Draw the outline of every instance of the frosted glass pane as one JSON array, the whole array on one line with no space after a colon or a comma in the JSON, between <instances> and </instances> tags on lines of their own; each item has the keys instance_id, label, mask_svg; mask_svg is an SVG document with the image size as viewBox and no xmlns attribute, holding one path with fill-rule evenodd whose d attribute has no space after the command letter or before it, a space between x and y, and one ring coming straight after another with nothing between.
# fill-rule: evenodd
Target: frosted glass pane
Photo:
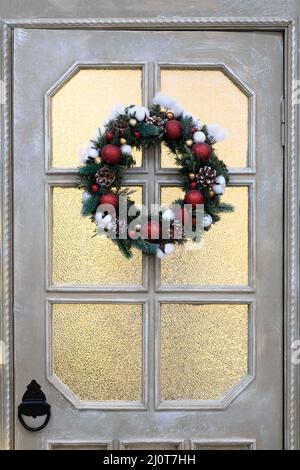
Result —
<instances>
[{"instance_id":1,"label":"frosted glass pane","mask_svg":"<svg viewBox=\"0 0 300 470\"><path fill-rule=\"evenodd\" d=\"M163 400L180 400L184 399L207 400L216 400L222 397L247 374L248 366L248 305L231 305L225 304L203 305L175 304L162 304L161 309L161 395Z\"/></svg>"},{"instance_id":2,"label":"frosted glass pane","mask_svg":"<svg viewBox=\"0 0 300 470\"><path fill-rule=\"evenodd\" d=\"M161 69L161 91L175 98L183 105L185 109L199 118L201 123L211 124L215 123L228 130L228 139L216 144L215 148L218 155L229 167L245 167L247 164L248 142L248 98L222 71L214 70L199 70ZM162 150L162 167L175 167L174 158L166 150Z\"/></svg>"},{"instance_id":3,"label":"frosted glass pane","mask_svg":"<svg viewBox=\"0 0 300 470\"><path fill-rule=\"evenodd\" d=\"M169 285L248 285L248 187L227 187L222 201L229 202L235 206L235 212L222 214L220 221L214 225L209 231L204 233L203 245L196 251L188 251L185 246L176 247L176 252L174 257L164 260L161 264L161 283ZM173 201L182 196L182 191L175 187L161 187L161 200L163 205L170 205Z\"/></svg>"},{"instance_id":4,"label":"frosted glass pane","mask_svg":"<svg viewBox=\"0 0 300 470\"><path fill-rule=\"evenodd\" d=\"M142 306L137 304L53 304L53 364L54 372L67 387L82 400L114 400L141 401L142 393Z\"/></svg>"},{"instance_id":5,"label":"frosted glass pane","mask_svg":"<svg viewBox=\"0 0 300 470\"><path fill-rule=\"evenodd\" d=\"M120 285L133 286L142 284L142 256L140 251L136 250L132 259L128 260L121 254L118 248L110 239L94 236L96 227L89 218L85 218L80 215L82 203L82 191L71 187L54 187L52 196L53 212L52 244L53 248L52 259L53 281L55 285ZM142 203L142 186L130 188L137 190L132 196L137 203Z\"/></svg>"},{"instance_id":6,"label":"frosted glass pane","mask_svg":"<svg viewBox=\"0 0 300 470\"><path fill-rule=\"evenodd\" d=\"M79 164L79 149L87 147L90 140L98 134L98 130L103 124L115 106L121 103L124 105L141 104L142 100L142 69L82 69L64 85L51 99L52 161L52 167L76 168ZM136 152L135 156L137 166L141 166L141 152Z\"/></svg>"}]
</instances>

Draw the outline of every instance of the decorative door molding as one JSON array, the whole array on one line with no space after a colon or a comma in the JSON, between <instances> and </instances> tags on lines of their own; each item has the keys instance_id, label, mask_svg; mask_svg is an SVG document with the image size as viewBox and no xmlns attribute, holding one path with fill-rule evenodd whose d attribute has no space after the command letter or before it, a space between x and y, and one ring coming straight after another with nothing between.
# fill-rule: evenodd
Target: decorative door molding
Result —
<instances>
[{"instance_id":1,"label":"decorative door molding","mask_svg":"<svg viewBox=\"0 0 300 470\"><path fill-rule=\"evenodd\" d=\"M207 18L177 18L153 18L73 19L26 19L1 21L2 37L2 70L3 90L1 116L1 152L2 156L1 163L1 204L3 225L2 232L2 288L1 317L0 325L1 339L4 345L1 370L0 393L1 400L0 407L0 448L6 449L13 448L14 409L13 378L13 223L13 209L12 168L13 158L12 135L12 74L13 34L15 28L34 29L102 29L161 30L228 30L282 31L284 38L284 53L285 103L284 114L286 143L284 153L284 183L285 205L284 228L284 333L285 343L284 348L285 388L284 421L285 437L284 448L297 450L300 446L299 366L292 363L295 341L299 339L299 331L300 317L298 308L299 292L299 270L298 257L299 235L299 217L298 210L299 196L297 175L299 162L298 153L299 130L298 109L293 102L293 88L297 75L298 60L297 53L297 18L245 18L241 17Z\"/></svg>"}]
</instances>

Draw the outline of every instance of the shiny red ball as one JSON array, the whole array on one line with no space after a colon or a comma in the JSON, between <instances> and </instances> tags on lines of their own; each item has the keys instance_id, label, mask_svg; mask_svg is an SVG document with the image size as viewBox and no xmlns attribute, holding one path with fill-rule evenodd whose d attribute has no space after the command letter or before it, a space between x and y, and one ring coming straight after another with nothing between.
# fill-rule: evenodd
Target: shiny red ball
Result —
<instances>
[{"instance_id":1,"label":"shiny red ball","mask_svg":"<svg viewBox=\"0 0 300 470\"><path fill-rule=\"evenodd\" d=\"M154 221L150 221L141 226L141 232L144 238L150 240L157 240L160 238L161 234L161 228L158 222Z\"/></svg>"},{"instance_id":2,"label":"shiny red ball","mask_svg":"<svg viewBox=\"0 0 300 470\"><path fill-rule=\"evenodd\" d=\"M181 210L177 211L175 215L176 215L176 217L180 222L184 224L188 224L190 220L191 216L191 214L187 207L182 207Z\"/></svg>"},{"instance_id":3,"label":"shiny red ball","mask_svg":"<svg viewBox=\"0 0 300 470\"><path fill-rule=\"evenodd\" d=\"M99 191L99 186L96 184L92 184L91 186L91 190L94 194L95 193Z\"/></svg>"},{"instance_id":4,"label":"shiny red ball","mask_svg":"<svg viewBox=\"0 0 300 470\"><path fill-rule=\"evenodd\" d=\"M197 187L197 182L195 181L191 181L189 186L191 190L192 189L197 189L198 185Z\"/></svg>"},{"instance_id":5,"label":"shiny red ball","mask_svg":"<svg viewBox=\"0 0 300 470\"><path fill-rule=\"evenodd\" d=\"M105 134L105 138L110 141L113 139L113 133L112 132L108 132Z\"/></svg>"},{"instance_id":6,"label":"shiny red ball","mask_svg":"<svg viewBox=\"0 0 300 470\"><path fill-rule=\"evenodd\" d=\"M204 204L205 200L205 196L204 195L201 191L197 190L191 190L187 192L185 196L184 201L186 204L190 204L194 207L198 204Z\"/></svg>"},{"instance_id":7,"label":"shiny red ball","mask_svg":"<svg viewBox=\"0 0 300 470\"><path fill-rule=\"evenodd\" d=\"M141 133L138 131L134 131L134 136L138 139L141 137Z\"/></svg>"},{"instance_id":8,"label":"shiny red ball","mask_svg":"<svg viewBox=\"0 0 300 470\"><path fill-rule=\"evenodd\" d=\"M197 128L196 127L192 127L194 128L191 128L191 132L193 133L197 132Z\"/></svg>"},{"instance_id":9,"label":"shiny red ball","mask_svg":"<svg viewBox=\"0 0 300 470\"><path fill-rule=\"evenodd\" d=\"M100 196L99 201L100 204L108 204L114 207L114 208L118 208L119 204L119 198L117 194L110 192Z\"/></svg>"},{"instance_id":10,"label":"shiny red ball","mask_svg":"<svg viewBox=\"0 0 300 470\"><path fill-rule=\"evenodd\" d=\"M107 144L102 148L101 153L101 158L103 162L110 164L115 164L119 163L122 157L122 154L119 146L112 144Z\"/></svg>"},{"instance_id":11,"label":"shiny red ball","mask_svg":"<svg viewBox=\"0 0 300 470\"><path fill-rule=\"evenodd\" d=\"M166 122L165 129L165 135L166 139L173 140L177 140L181 138L183 130L182 127L181 123L177 120L173 119Z\"/></svg>"},{"instance_id":12,"label":"shiny red ball","mask_svg":"<svg viewBox=\"0 0 300 470\"><path fill-rule=\"evenodd\" d=\"M195 143L192 147L192 151L198 160L206 160L210 157L212 153L212 149L211 148L208 144L204 143Z\"/></svg>"}]
</instances>

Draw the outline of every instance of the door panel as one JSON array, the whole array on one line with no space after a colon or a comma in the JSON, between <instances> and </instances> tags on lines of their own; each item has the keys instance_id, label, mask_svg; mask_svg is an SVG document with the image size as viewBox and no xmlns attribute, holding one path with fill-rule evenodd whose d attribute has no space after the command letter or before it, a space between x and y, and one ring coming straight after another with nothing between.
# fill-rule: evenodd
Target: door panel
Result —
<instances>
[{"instance_id":1,"label":"door panel","mask_svg":"<svg viewBox=\"0 0 300 470\"><path fill-rule=\"evenodd\" d=\"M15 30L14 43L14 190L16 403L20 402L27 384L34 378L40 383L52 408L52 419L41 433L28 433L16 422L16 448L118 447L131 449L217 448L282 448L282 186L283 180L280 111L283 84L282 38L280 33L189 31ZM228 140L218 145L218 153L231 167L231 184L225 198L236 206L236 213L223 215L222 222L207 234L200 251L179 250L173 258L163 262L143 257L137 253L132 261L125 261L109 241L92 237L93 227L79 216L81 193L75 189L75 171L78 164L77 149L88 142L107 114L119 101L151 104L155 92L160 88L180 101L203 121L219 123L229 130ZM170 158L163 149L153 149L136 156L138 167L126 173L124 184L137 188L134 198L148 203L173 200L180 177Z\"/></svg>"}]
</instances>

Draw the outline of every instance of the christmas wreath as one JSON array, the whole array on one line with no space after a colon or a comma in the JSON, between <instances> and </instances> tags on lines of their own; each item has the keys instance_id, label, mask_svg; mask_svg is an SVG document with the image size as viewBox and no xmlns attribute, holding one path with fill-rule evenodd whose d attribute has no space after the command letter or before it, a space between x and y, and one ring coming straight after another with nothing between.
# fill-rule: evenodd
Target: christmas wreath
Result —
<instances>
[{"instance_id":1,"label":"christmas wreath","mask_svg":"<svg viewBox=\"0 0 300 470\"><path fill-rule=\"evenodd\" d=\"M175 100L157 92L150 109L140 106L131 105L127 107L119 106L114 110L95 140L92 140L83 157L83 163L78 170L78 187L84 189L82 215L90 217L97 227L96 234L109 236L127 258L132 257L132 248L136 248L147 254L155 254L161 259L175 251L175 245L185 243L190 240L199 241L199 234L210 229L212 225L220 220L220 213L234 211L233 207L229 204L221 202L221 197L229 181L228 170L224 162L219 159L214 150L214 144L225 138L225 132L218 125L203 125L192 114L187 112ZM161 144L162 142L174 156L182 178L181 185L185 195L183 199L176 200L170 208L157 210L155 215L148 216L130 197L133 191L122 189L122 176L124 169L131 168L135 163L132 153L134 148L141 149Z\"/></svg>"}]
</instances>

